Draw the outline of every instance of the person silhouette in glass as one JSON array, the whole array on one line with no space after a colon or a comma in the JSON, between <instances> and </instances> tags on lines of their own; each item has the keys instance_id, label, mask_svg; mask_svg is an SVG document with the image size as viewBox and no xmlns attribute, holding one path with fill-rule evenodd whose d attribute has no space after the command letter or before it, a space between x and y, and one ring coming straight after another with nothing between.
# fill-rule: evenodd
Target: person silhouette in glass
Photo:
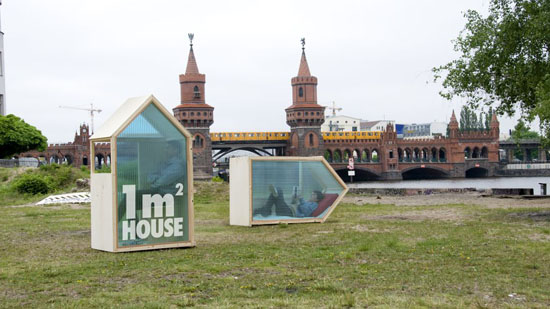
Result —
<instances>
[{"instance_id":1,"label":"person silhouette in glass","mask_svg":"<svg viewBox=\"0 0 550 309\"><path fill-rule=\"evenodd\" d=\"M167 142L167 146L163 156L163 162L157 171L148 175L147 178L151 188L163 193L173 193L175 189L175 184L181 181L185 174L183 158L180 152L181 147L179 142L175 141Z\"/></svg>"},{"instance_id":2,"label":"person silhouette in glass","mask_svg":"<svg viewBox=\"0 0 550 309\"><path fill-rule=\"evenodd\" d=\"M295 194L290 205L287 204L284 199L284 194L281 188L276 188L272 185L269 185L270 194L264 206L254 211L254 215L258 215L267 216L271 215L273 206L275 206L275 214L279 216L306 217L310 217L313 212L318 206L319 202L324 198L324 194L320 191L313 191L311 194L311 198L307 201Z\"/></svg>"}]
</instances>

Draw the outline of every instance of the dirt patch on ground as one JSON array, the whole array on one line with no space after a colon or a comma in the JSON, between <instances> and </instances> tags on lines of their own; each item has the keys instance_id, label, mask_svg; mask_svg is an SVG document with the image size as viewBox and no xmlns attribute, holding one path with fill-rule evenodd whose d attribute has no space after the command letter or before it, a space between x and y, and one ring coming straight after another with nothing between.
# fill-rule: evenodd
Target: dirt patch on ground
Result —
<instances>
[{"instance_id":1,"label":"dirt patch on ground","mask_svg":"<svg viewBox=\"0 0 550 309\"><path fill-rule=\"evenodd\" d=\"M344 197L343 202L360 205L371 204L386 204L398 206L429 206L455 204L475 205L490 208L519 208L523 207L546 208L550 208L550 199L529 200L518 197L509 198L497 197L487 197L475 192L470 193L449 193L425 195L401 196L387 196L365 195L353 195Z\"/></svg>"},{"instance_id":2,"label":"dirt patch on ground","mask_svg":"<svg viewBox=\"0 0 550 309\"><path fill-rule=\"evenodd\" d=\"M366 215L362 216L363 219L370 220L404 220L417 221L432 220L455 221L460 221L464 219L465 215L455 209L438 209L434 210L412 211L397 214L381 215Z\"/></svg>"},{"instance_id":3,"label":"dirt patch on ground","mask_svg":"<svg viewBox=\"0 0 550 309\"><path fill-rule=\"evenodd\" d=\"M535 212L515 213L509 215L513 217L525 219L530 219L536 221L550 221L550 211L543 211L539 212Z\"/></svg>"},{"instance_id":4,"label":"dirt patch on ground","mask_svg":"<svg viewBox=\"0 0 550 309\"><path fill-rule=\"evenodd\" d=\"M388 232L392 231L388 229L383 229L371 228L367 226L358 224L358 225L353 226L351 229L356 231L359 232L378 233L382 233Z\"/></svg>"}]
</instances>

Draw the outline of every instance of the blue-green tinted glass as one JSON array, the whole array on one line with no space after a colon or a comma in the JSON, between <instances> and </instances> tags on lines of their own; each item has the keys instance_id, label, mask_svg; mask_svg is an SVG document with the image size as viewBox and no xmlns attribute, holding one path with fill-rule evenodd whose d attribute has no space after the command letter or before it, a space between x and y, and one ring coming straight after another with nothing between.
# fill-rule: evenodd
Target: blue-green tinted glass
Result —
<instances>
[{"instance_id":1,"label":"blue-green tinted glass","mask_svg":"<svg viewBox=\"0 0 550 309\"><path fill-rule=\"evenodd\" d=\"M281 220L299 218L322 218L344 189L322 162L318 161L277 161L273 160L265 161L252 161L252 190L253 220Z\"/></svg>"},{"instance_id":2,"label":"blue-green tinted glass","mask_svg":"<svg viewBox=\"0 0 550 309\"><path fill-rule=\"evenodd\" d=\"M117 169L117 197L118 247L189 241L189 236L187 162L187 142L185 136L162 114L157 107L151 104L117 137L116 165Z\"/></svg>"}]
</instances>

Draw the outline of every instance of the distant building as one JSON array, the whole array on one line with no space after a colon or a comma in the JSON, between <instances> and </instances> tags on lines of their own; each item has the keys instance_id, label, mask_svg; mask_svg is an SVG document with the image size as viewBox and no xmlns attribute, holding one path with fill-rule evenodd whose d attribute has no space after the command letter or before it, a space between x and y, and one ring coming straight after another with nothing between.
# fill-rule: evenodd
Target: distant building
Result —
<instances>
[{"instance_id":1,"label":"distant building","mask_svg":"<svg viewBox=\"0 0 550 309\"><path fill-rule=\"evenodd\" d=\"M325 132L334 131L359 131L361 119L350 117L348 116L338 115L336 116L326 116L325 121L321 127L321 131Z\"/></svg>"},{"instance_id":2,"label":"distant building","mask_svg":"<svg viewBox=\"0 0 550 309\"><path fill-rule=\"evenodd\" d=\"M377 120L373 121L361 121L360 124L360 130L363 131L382 131L386 130L387 125L390 124L392 125L394 130L395 130L395 121L393 120Z\"/></svg>"},{"instance_id":3,"label":"distant building","mask_svg":"<svg viewBox=\"0 0 550 309\"><path fill-rule=\"evenodd\" d=\"M432 138L435 136L446 136L447 124L444 122L431 122L433 123L411 124L405 124L403 128L403 139L417 139Z\"/></svg>"},{"instance_id":4,"label":"distant building","mask_svg":"<svg viewBox=\"0 0 550 309\"><path fill-rule=\"evenodd\" d=\"M5 79L4 74L5 76L4 63L4 49L3 38L4 34L1 30L1 22L0 25L0 115L6 115L5 89ZM2 3L0 0L0 1L0 7Z\"/></svg>"}]
</instances>

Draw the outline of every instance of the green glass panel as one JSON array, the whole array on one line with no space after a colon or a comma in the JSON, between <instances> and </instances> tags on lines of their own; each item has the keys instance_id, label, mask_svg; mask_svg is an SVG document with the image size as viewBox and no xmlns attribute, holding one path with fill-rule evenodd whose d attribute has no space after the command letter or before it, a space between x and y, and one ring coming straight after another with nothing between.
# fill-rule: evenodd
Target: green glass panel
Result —
<instances>
[{"instance_id":1,"label":"green glass panel","mask_svg":"<svg viewBox=\"0 0 550 309\"><path fill-rule=\"evenodd\" d=\"M273 220L323 217L344 189L342 186L321 161L288 161L284 160L278 161L274 160L264 161L257 160L252 162L252 188L253 220Z\"/></svg>"},{"instance_id":2,"label":"green glass panel","mask_svg":"<svg viewBox=\"0 0 550 309\"><path fill-rule=\"evenodd\" d=\"M187 142L185 137L160 111L155 105L151 104L118 135L116 144L117 148L116 156L117 180L117 198L118 206L117 211L118 247L189 241L187 162Z\"/></svg>"}]
</instances>

